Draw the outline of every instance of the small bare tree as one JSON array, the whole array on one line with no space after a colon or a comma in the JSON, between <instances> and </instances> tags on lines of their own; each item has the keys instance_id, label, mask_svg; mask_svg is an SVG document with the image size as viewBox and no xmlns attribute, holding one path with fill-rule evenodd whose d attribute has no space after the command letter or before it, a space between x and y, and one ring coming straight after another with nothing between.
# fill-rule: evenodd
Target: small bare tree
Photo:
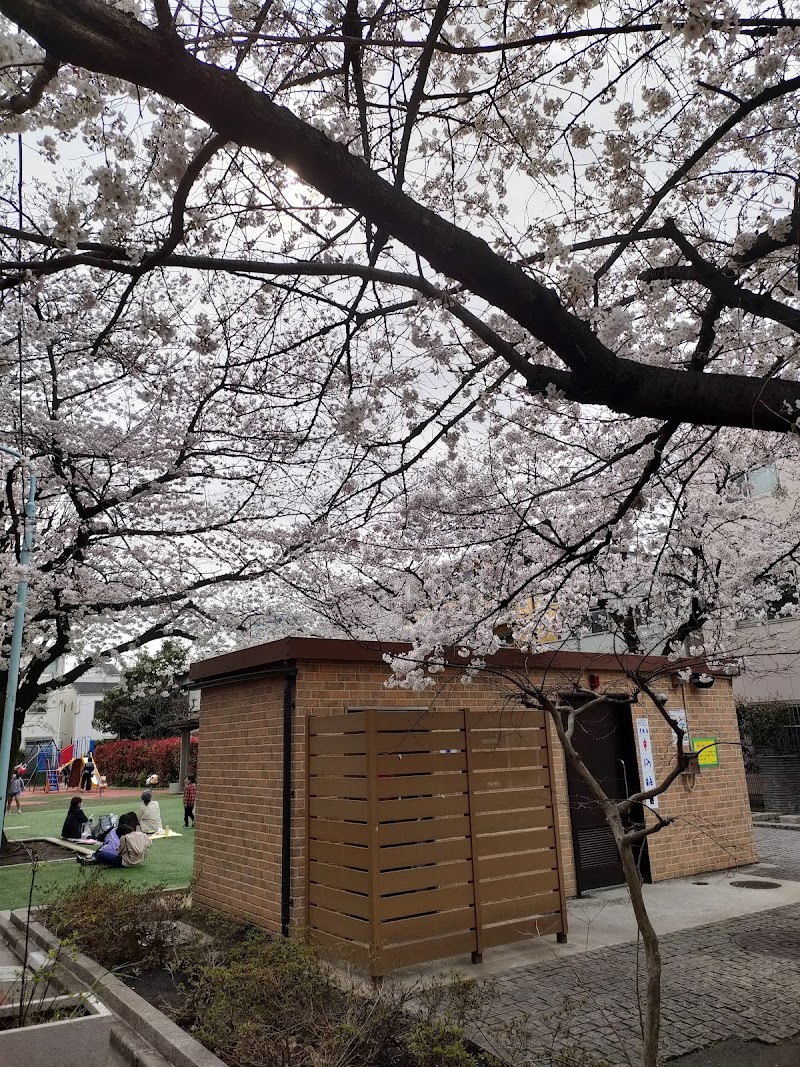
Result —
<instances>
[{"instance_id":1,"label":"small bare tree","mask_svg":"<svg viewBox=\"0 0 800 1067\"><path fill-rule=\"evenodd\" d=\"M659 941L646 907L636 849L647 838L661 831L674 822L674 817L663 817L652 807L653 822L633 821L632 817L640 806L667 791L680 775L691 769L696 753L688 753L684 746L686 732L667 710L668 697L656 689L658 672L627 668L621 659L620 664L631 686L628 694L582 688L577 681L569 688L563 676L556 679L552 673L486 666L481 670L495 675L498 681L524 708L542 710L551 721L567 759L585 784L604 816L614 836L644 953L646 973L645 995L642 1013L642 1067L657 1067L661 1013L661 983L662 965ZM674 734L676 745L672 765L659 783L650 789L641 789L622 799L612 798L589 768L575 745L575 726L580 716L603 703L617 704L623 711L643 695ZM671 664L670 672L684 665Z\"/></svg>"}]
</instances>

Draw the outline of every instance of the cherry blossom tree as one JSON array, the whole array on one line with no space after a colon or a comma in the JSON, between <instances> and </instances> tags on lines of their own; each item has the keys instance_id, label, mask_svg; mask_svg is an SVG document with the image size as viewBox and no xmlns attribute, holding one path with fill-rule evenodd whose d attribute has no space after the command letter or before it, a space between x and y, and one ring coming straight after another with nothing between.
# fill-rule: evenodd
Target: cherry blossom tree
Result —
<instances>
[{"instance_id":1,"label":"cherry blossom tree","mask_svg":"<svg viewBox=\"0 0 800 1067\"><path fill-rule=\"evenodd\" d=\"M260 343L248 319L232 300L211 325L202 307L227 302L223 285L210 294L154 277L119 316L113 344L100 348L107 306L123 283L114 276L98 291L94 278L85 269L25 287L24 300L5 292L0 310L4 332L11 338L0 398L1 438L15 445L38 475L37 514L24 652L15 723L15 746L26 711L47 691L73 681L103 657L117 657L166 636L182 637L212 648L246 635L255 620L263 627L288 624L271 602L280 570L310 544L308 527L301 542L292 533L302 512L296 498L311 466L319 461L320 447L309 425L291 415L302 385L277 363L269 369L237 354L236 339L244 330L255 347ZM5 657L20 567L16 564L22 532L22 466L6 462L0 506L0 541L7 563L0 583ZM0 679L5 690L5 662Z\"/></svg>"},{"instance_id":2,"label":"cherry blossom tree","mask_svg":"<svg viewBox=\"0 0 800 1067\"><path fill-rule=\"evenodd\" d=\"M320 465L312 514L323 515L340 563L317 573L347 591L332 602L343 622L356 601L354 573L391 603L406 600L412 636L423 648L458 639L485 650L507 626L525 643L548 628L572 633L598 596L620 606L619 631L629 647L646 647L649 635L629 614L661 618L658 641L671 652L701 628L731 645L731 622L769 594L797 553L795 515L783 516L766 548L755 509L738 488L742 473L762 462L796 463L798 202L795 169L798 79L791 69L800 23L783 4L503 5L353 5L6 0L5 128L23 137L35 186L15 224L9 219L3 285L14 296L80 271L108 293L93 342L97 353L116 343L158 279L172 292L192 276L204 279L195 312L207 337L225 320L217 288L260 324L248 360L277 352L314 414L308 425L351 446Z\"/></svg>"},{"instance_id":3,"label":"cherry blossom tree","mask_svg":"<svg viewBox=\"0 0 800 1067\"><path fill-rule=\"evenodd\" d=\"M625 648L679 654L701 636L709 652L733 651L736 619L778 596L800 547L795 503L768 515L742 489L747 470L775 461L797 475L800 202L796 174L799 12L786 2L511 3L266 0L0 0L4 129L8 135L1 273L8 365L24 387L21 419L9 397L4 427L54 471L43 498L48 559L65 559L65 572L36 595L95 605L87 616L106 635L129 605L147 613L154 633L170 632L198 613L195 591L212 569L237 580L288 560L285 580L343 629L410 637L419 657L418 684L447 644L479 657L507 636L533 650L549 635L579 633L588 610L606 601ZM50 383L56 373L104 383L67 385L99 450L68 440L68 466L24 404L35 380ZM164 591L152 605L140 591L143 568L157 568ZM256 566L245 530L279 547ZM222 535L218 504L233 500L237 536ZM83 565L88 536L103 562ZM54 629L64 612L36 606Z\"/></svg>"}]
</instances>

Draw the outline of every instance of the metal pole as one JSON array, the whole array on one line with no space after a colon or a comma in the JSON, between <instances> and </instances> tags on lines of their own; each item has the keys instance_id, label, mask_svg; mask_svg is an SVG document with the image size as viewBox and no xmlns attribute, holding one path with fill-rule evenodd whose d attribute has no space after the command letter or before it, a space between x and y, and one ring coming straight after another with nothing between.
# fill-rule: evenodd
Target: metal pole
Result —
<instances>
[{"instance_id":1,"label":"metal pole","mask_svg":"<svg viewBox=\"0 0 800 1067\"><path fill-rule=\"evenodd\" d=\"M0 808L0 843L2 838L6 808L14 717L15 713L28 587L27 579L23 577L18 584L12 634L2 726L0 737L0 781L3 789L2 804ZM19 562L21 567L26 567L30 560L33 540L36 482L32 469L29 473L29 489L24 511L24 530ZM0 445L0 450L25 462L21 454L6 446Z\"/></svg>"}]
</instances>

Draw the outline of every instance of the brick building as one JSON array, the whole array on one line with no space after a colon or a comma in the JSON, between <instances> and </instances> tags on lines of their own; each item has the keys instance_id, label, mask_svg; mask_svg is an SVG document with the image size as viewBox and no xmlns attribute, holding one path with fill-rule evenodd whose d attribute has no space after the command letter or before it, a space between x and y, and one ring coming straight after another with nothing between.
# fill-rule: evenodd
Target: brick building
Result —
<instances>
[{"instance_id":1,"label":"brick building","mask_svg":"<svg viewBox=\"0 0 800 1067\"><path fill-rule=\"evenodd\" d=\"M493 673L480 674L466 686L457 667L441 672L435 688L419 692L384 687L388 674L383 651L402 652L402 646L371 646L345 640L288 638L196 663L191 670L191 682L201 690L200 714L203 738L198 772L203 796L203 815L196 838L194 899L202 905L248 919L274 932L298 931L308 923L309 762L306 750L309 717L335 716L337 722L367 709L411 709L422 724L426 713L440 723L468 715L530 727L534 713L523 710L503 676L504 669L546 676L552 692L568 693L579 686L611 698L576 718L576 745L608 791L622 797L639 789L644 755L651 754L658 781L674 762L675 745L671 730L645 697L632 704L621 699L632 689L617 656L564 652L528 657L508 648L492 657ZM658 800L658 815L676 820L649 839L639 865L652 881L749 864L756 861L744 771L730 679L719 675L710 689L679 683L665 661L635 659L628 666L664 670L657 685L668 695L668 709L684 712L691 740L702 749L698 775L681 775ZM612 838L566 763L551 722L541 719L542 760L557 828L552 864L559 867L561 896L623 881ZM501 751L503 769L520 766L520 758ZM533 772L504 770L505 782ZM335 850L329 841L326 869Z\"/></svg>"}]
</instances>

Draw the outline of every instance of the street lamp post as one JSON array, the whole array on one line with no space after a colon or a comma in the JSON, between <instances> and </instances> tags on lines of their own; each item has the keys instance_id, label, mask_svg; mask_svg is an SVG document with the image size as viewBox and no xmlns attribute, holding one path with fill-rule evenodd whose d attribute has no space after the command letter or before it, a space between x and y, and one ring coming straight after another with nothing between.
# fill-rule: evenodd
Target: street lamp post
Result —
<instances>
[{"instance_id":1,"label":"street lamp post","mask_svg":"<svg viewBox=\"0 0 800 1067\"><path fill-rule=\"evenodd\" d=\"M8 665L7 683L0 740L0 782L3 788L2 803L0 807L0 843L2 839L7 802L6 793L8 784L14 721L28 588L28 582L24 572L18 584ZM19 560L20 566L25 568L30 561L33 541L36 482L34 473L30 469L28 495L25 503L23 537ZM25 463L24 457L17 450L0 444L0 450Z\"/></svg>"}]
</instances>

